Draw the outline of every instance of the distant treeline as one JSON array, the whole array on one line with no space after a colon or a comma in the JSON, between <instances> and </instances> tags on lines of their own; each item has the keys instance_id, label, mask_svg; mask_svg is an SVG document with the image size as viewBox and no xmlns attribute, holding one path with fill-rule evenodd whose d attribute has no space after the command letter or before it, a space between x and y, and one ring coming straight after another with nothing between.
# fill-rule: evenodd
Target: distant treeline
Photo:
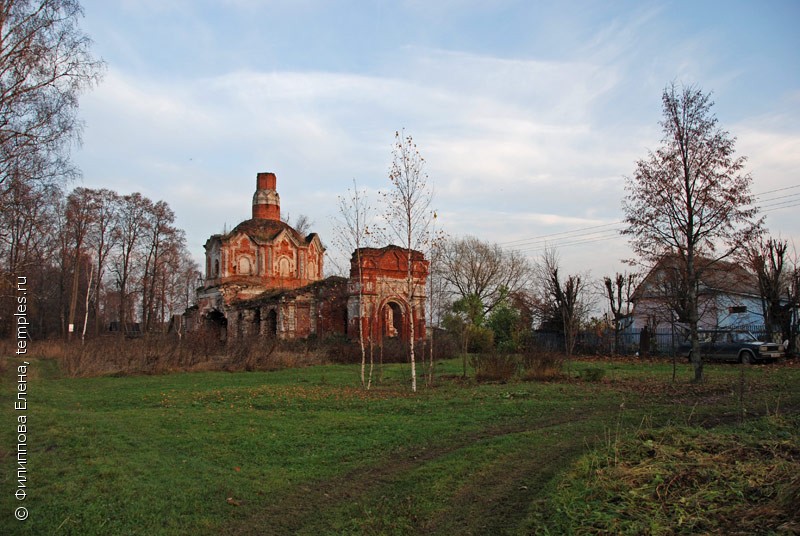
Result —
<instances>
[{"instance_id":1,"label":"distant treeline","mask_svg":"<svg viewBox=\"0 0 800 536\"><path fill-rule=\"evenodd\" d=\"M52 184L11 179L3 182L0 217L0 338L15 334L15 313L21 300L17 280L25 279L25 312L28 334L33 338L94 336L107 331L112 323L123 332L136 322L140 331L161 331L173 313L181 312L193 302L193 293L200 275L198 267L187 250L184 231L175 227L175 214L165 201L154 202L138 193L123 195L107 189L76 188L67 194Z\"/></svg>"}]
</instances>

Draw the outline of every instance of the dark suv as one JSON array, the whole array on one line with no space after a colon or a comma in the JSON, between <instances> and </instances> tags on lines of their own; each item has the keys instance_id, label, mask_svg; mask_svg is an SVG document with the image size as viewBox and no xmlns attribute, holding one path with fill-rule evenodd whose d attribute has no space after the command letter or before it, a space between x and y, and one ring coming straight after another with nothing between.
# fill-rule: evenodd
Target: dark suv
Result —
<instances>
[{"instance_id":1,"label":"dark suv","mask_svg":"<svg viewBox=\"0 0 800 536\"><path fill-rule=\"evenodd\" d=\"M698 333L700 342L701 352L704 360L716 360L737 362L745 364L766 361L774 361L783 356L782 348L779 344L760 341L749 331L741 330L702 330ZM686 352L690 362L692 357L691 344L689 340L680 346L682 351Z\"/></svg>"}]
</instances>

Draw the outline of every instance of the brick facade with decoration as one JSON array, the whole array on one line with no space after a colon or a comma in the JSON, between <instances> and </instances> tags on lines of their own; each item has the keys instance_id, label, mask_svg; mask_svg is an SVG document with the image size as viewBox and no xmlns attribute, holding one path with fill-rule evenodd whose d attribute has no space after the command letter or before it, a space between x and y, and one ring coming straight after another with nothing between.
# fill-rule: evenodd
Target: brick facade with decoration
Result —
<instances>
[{"instance_id":1,"label":"brick facade with decoration","mask_svg":"<svg viewBox=\"0 0 800 536\"><path fill-rule=\"evenodd\" d=\"M190 330L217 329L223 338L236 339L255 336L288 339L344 335L357 340L359 325L376 340L387 337L408 340L410 333L409 324L413 318L416 340L425 337L424 308L428 263L420 252L411 251L413 298L409 304L406 273L408 258L407 251L396 246L381 248L363 248L352 256L350 278L323 277L325 248L316 232L303 236L280 218L280 198L277 192L277 179L274 173L258 173L252 207L252 218L241 223L229 232L211 236L205 244L205 276L203 285L198 289L197 304L186 312L186 325ZM361 259L364 290L360 295L357 259Z\"/></svg>"}]
</instances>

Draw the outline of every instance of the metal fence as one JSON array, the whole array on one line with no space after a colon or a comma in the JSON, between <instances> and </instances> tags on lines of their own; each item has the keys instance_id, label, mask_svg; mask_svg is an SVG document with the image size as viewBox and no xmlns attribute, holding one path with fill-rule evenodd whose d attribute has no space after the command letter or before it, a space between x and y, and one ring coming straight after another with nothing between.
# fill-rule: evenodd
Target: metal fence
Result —
<instances>
[{"instance_id":1,"label":"metal fence","mask_svg":"<svg viewBox=\"0 0 800 536\"><path fill-rule=\"evenodd\" d=\"M674 330L670 328L662 328L655 330L648 330L643 341L642 336L644 329L628 329L619 333L619 345L615 341L615 335L613 329L609 329L601 331L581 331L577 336L574 353L584 355L625 355L630 356L641 355L646 351L649 356L673 356L679 351L680 347L687 339L687 330L677 325ZM546 332L538 331L533 333L532 343L538 347L546 350L559 352L565 350L565 338L562 332ZM737 326L736 329L746 329L762 340L766 337L766 331L763 323L745 326Z\"/></svg>"}]
</instances>

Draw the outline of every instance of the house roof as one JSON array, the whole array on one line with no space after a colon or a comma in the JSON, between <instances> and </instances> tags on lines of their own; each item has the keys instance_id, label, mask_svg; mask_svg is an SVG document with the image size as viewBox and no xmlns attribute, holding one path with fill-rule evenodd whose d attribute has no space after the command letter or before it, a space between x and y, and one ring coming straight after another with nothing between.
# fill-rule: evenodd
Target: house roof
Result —
<instances>
[{"instance_id":1,"label":"house roof","mask_svg":"<svg viewBox=\"0 0 800 536\"><path fill-rule=\"evenodd\" d=\"M697 258L696 263L700 271L700 292L708 294L713 293L734 294L748 296L759 296L759 290L757 277L740 264L721 260L713 261L703 258ZM657 286L662 278L671 271L682 270L683 260L677 255L664 255L649 272L634 292L634 301L654 296L650 291Z\"/></svg>"}]
</instances>

